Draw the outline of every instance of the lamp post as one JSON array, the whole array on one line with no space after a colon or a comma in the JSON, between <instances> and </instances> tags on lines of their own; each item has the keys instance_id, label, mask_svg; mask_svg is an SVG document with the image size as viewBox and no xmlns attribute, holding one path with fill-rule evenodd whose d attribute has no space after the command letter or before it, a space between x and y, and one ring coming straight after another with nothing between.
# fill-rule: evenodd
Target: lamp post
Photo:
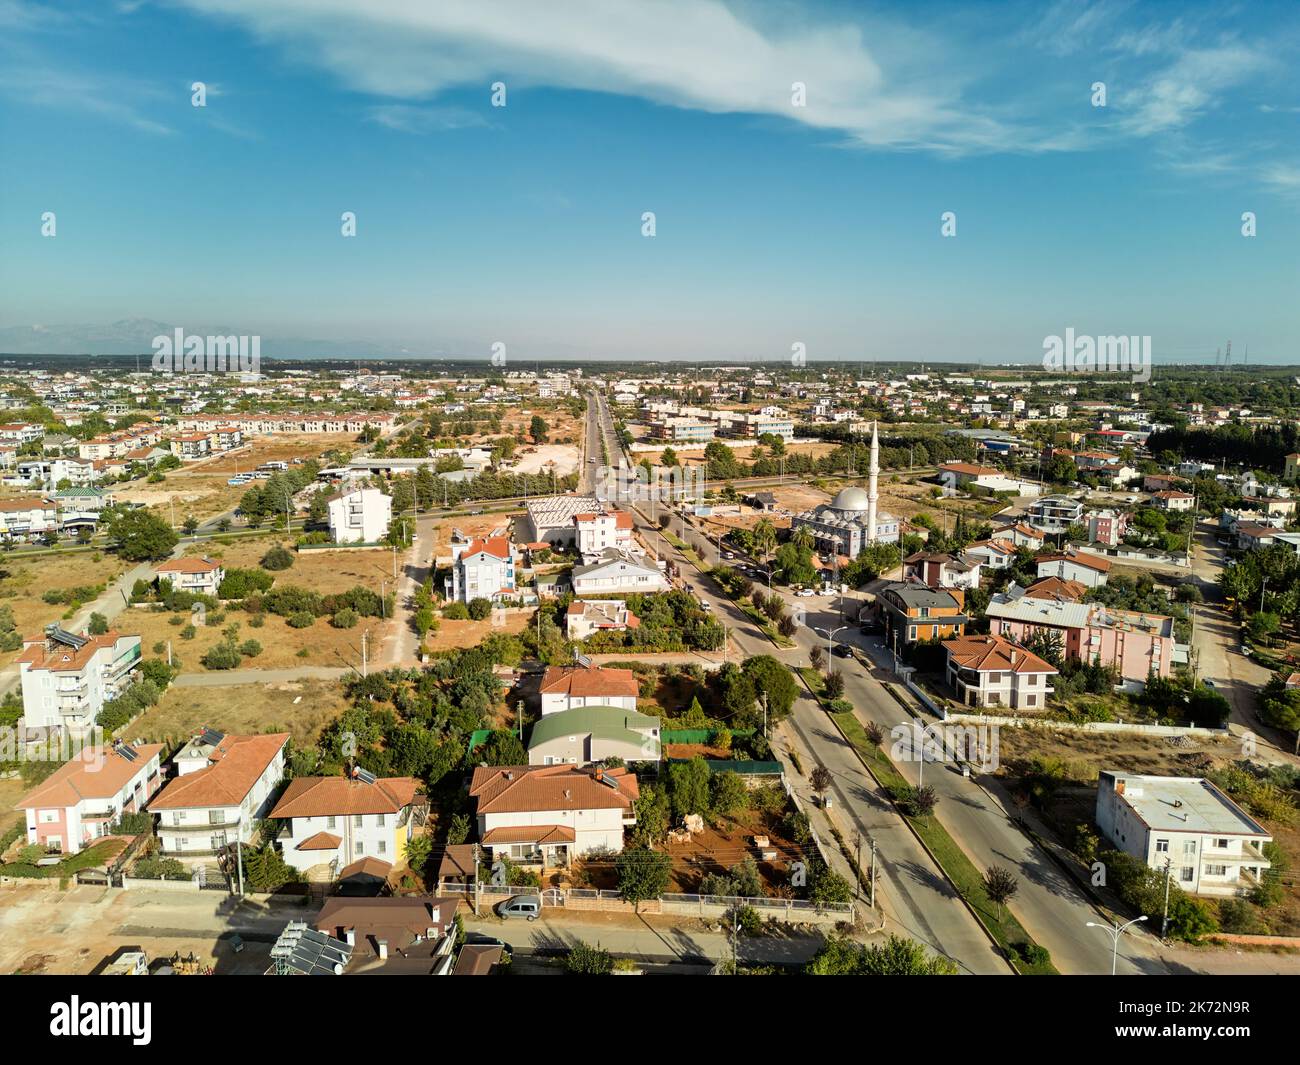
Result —
<instances>
[{"instance_id":1,"label":"lamp post","mask_svg":"<svg viewBox=\"0 0 1300 1065\"><path fill-rule=\"evenodd\" d=\"M815 631L826 635L828 642L827 656L828 656L829 671L834 673L833 652L833 638L836 633L850 627L847 625L842 625L832 629L828 629L816 628Z\"/></svg>"},{"instance_id":2,"label":"lamp post","mask_svg":"<svg viewBox=\"0 0 1300 1065\"><path fill-rule=\"evenodd\" d=\"M1117 975L1117 959L1119 938L1128 928L1137 923L1147 921L1147 915L1142 915L1122 925L1117 924L1111 925L1092 922L1086 922L1086 927L1096 927L1101 928L1111 935L1113 944L1112 970L1111 975Z\"/></svg>"}]
</instances>

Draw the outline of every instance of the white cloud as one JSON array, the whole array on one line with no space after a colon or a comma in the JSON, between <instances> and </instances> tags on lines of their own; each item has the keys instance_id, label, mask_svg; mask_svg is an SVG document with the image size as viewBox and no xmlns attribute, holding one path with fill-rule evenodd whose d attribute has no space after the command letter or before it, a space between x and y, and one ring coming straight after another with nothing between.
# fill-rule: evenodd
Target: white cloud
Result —
<instances>
[{"instance_id":1,"label":"white cloud","mask_svg":"<svg viewBox=\"0 0 1300 1065\"><path fill-rule=\"evenodd\" d=\"M858 25L779 21L755 8L732 8L716 0L583 0L545 7L525 0L442 0L431 4L381 0L358 5L352 0L177 0L197 12L238 20L265 42L277 44L303 63L323 65L350 88L402 101L424 100L450 89L481 85L486 103L489 83L502 77L513 89L536 85L637 96L666 105L712 112L781 116L814 128L842 133L850 141L864 146L959 151L1036 149L1039 137L1034 131L963 99L964 81L943 61L948 50L938 38L884 22L873 26L869 42ZM807 84L807 107L791 106L791 84Z\"/></svg>"}]
</instances>

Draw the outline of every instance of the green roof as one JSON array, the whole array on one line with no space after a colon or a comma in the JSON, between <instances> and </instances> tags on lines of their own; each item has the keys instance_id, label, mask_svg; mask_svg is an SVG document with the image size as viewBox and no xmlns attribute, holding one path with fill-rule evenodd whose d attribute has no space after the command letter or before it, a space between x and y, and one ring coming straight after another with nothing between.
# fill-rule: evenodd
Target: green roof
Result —
<instances>
[{"instance_id":1,"label":"green roof","mask_svg":"<svg viewBox=\"0 0 1300 1065\"><path fill-rule=\"evenodd\" d=\"M583 734L587 733L606 739L624 739L630 742L639 742L641 735L638 730L659 728L661 719L618 707L597 705L580 707L545 715L531 727L528 749L563 735Z\"/></svg>"}]
</instances>

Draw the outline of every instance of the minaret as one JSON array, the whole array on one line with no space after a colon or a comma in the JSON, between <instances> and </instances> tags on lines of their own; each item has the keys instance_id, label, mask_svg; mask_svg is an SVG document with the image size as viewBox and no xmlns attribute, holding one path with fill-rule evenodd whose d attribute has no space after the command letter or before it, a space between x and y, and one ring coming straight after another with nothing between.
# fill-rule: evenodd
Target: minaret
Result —
<instances>
[{"instance_id":1,"label":"minaret","mask_svg":"<svg viewBox=\"0 0 1300 1065\"><path fill-rule=\"evenodd\" d=\"M867 543L875 542L877 538L877 514L878 492L879 456L879 447L877 423L873 422L870 457L867 517Z\"/></svg>"}]
</instances>

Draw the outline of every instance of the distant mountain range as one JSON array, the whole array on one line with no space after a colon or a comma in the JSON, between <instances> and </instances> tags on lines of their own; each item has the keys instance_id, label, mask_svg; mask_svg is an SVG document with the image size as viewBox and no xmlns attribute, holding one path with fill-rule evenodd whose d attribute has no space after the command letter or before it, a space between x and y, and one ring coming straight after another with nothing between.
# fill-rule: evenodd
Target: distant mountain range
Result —
<instances>
[{"instance_id":1,"label":"distant mountain range","mask_svg":"<svg viewBox=\"0 0 1300 1065\"><path fill-rule=\"evenodd\" d=\"M0 327L0 353L19 355L152 355L154 337L173 334L176 325L146 318L129 318L106 324L62 326L20 326ZM266 358L297 359L324 358L459 357L445 352L415 352L396 345L388 346L365 341L345 342L316 340L304 338L262 336L261 353ZM190 324L183 327L188 334L215 335L239 335L241 331L229 326L197 326Z\"/></svg>"}]
</instances>

